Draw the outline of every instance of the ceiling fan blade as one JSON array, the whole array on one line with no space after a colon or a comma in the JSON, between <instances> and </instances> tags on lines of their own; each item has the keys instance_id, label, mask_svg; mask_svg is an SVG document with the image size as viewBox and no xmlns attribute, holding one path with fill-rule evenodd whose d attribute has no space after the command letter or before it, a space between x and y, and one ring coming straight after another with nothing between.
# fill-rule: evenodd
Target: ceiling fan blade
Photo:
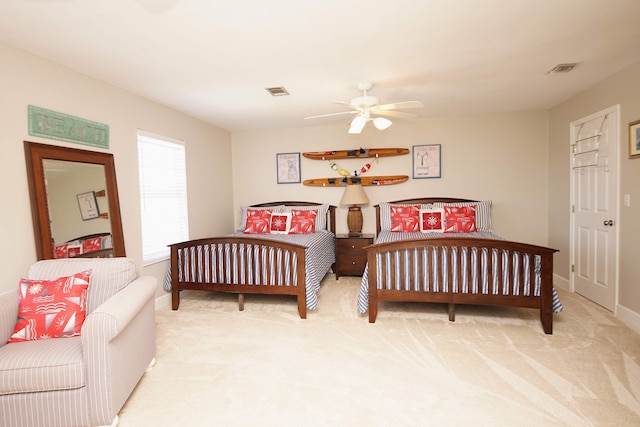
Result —
<instances>
[{"instance_id":1,"label":"ceiling fan blade","mask_svg":"<svg viewBox=\"0 0 640 427\"><path fill-rule=\"evenodd\" d=\"M376 106L376 109L387 110L405 109L420 108L425 107L422 103L418 101L406 101L402 102L392 103Z\"/></svg>"},{"instance_id":2,"label":"ceiling fan blade","mask_svg":"<svg viewBox=\"0 0 640 427\"><path fill-rule=\"evenodd\" d=\"M310 119L322 118L327 117L337 116L348 115L356 114L359 112L357 111L347 111L345 112L331 113L306 117L305 116L305 120Z\"/></svg>"},{"instance_id":3,"label":"ceiling fan blade","mask_svg":"<svg viewBox=\"0 0 640 427\"><path fill-rule=\"evenodd\" d=\"M415 118L417 117L417 114L397 111L381 110L377 108L376 108L369 111L373 114L383 116L398 118L404 119Z\"/></svg>"}]
</instances>

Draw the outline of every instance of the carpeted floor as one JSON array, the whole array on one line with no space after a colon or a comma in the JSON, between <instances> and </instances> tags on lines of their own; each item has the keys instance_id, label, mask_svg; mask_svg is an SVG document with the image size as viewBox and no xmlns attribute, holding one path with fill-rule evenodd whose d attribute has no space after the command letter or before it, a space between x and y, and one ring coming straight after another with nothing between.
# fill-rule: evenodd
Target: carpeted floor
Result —
<instances>
[{"instance_id":1,"label":"carpeted floor","mask_svg":"<svg viewBox=\"0 0 640 427\"><path fill-rule=\"evenodd\" d=\"M356 313L356 301L360 278L326 276L319 296L320 308L302 321L298 316L295 300L290 297L246 296L245 311L239 313L235 295L184 292L178 312L166 308L157 312L157 365L144 376L120 414L120 427L164 426L500 426L640 426L640 336L613 317L608 311L577 295L559 290L565 311L554 317L554 335L543 334L537 310L457 306L456 323L449 322L445 305L387 303L382 305L375 325Z\"/></svg>"}]
</instances>

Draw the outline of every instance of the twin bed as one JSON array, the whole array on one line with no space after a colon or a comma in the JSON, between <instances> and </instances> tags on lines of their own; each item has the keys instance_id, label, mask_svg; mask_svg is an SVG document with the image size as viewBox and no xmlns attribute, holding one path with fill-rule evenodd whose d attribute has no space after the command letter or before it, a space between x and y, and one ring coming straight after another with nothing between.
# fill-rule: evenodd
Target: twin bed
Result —
<instances>
[{"instance_id":1,"label":"twin bed","mask_svg":"<svg viewBox=\"0 0 640 427\"><path fill-rule=\"evenodd\" d=\"M377 229L378 234L375 244L367 247L367 263L360 289L358 300L358 310L362 315L368 311L369 323L374 323L378 313L379 303L383 301L448 303L449 320L455 321L455 304L470 304L518 307L538 309L544 333L552 334L553 313L562 311L562 305L552 284L554 249L521 243L508 241L492 233L490 212L491 202L448 198L417 198L376 205ZM442 212L444 216L450 211L472 208L475 217L473 227L468 227L468 222L460 221L457 228L452 230L434 223L433 229L438 231L401 231L391 220L393 209L424 213L426 219L430 212Z\"/></svg>"},{"instance_id":2,"label":"twin bed","mask_svg":"<svg viewBox=\"0 0 640 427\"><path fill-rule=\"evenodd\" d=\"M366 247L368 261L360 288L357 304L359 313L368 313L370 323L375 322L380 301L432 302L448 304L450 321L455 321L455 304L473 304L521 307L539 309L544 333L552 334L553 313L561 311L562 306L552 285L553 255L557 250L544 247L507 241L491 232L490 203L452 198L419 198L376 205L377 237L375 244ZM335 207L324 204L307 202L275 202L244 207L240 224L245 224L246 211L266 208L274 212L299 212L303 210L316 210L318 215L313 233L292 234L246 233L241 231L227 236L189 241L171 245L171 282L164 288L172 291L172 309L178 310L180 291L185 289L237 293L242 311L245 294L283 294L296 296L300 318L306 318L306 309L317 309L320 283L335 261ZM393 223L391 212L399 208L418 212L473 211L475 217L473 227L463 220L458 222L458 229L435 231L425 224L428 230L407 232L401 229L411 221Z\"/></svg>"},{"instance_id":3,"label":"twin bed","mask_svg":"<svg viewBox=\"0 0 640 427\"><path fill-rule=\"evenodd\" d=\"M172 293L172 309L178 310L181 290L195 290L238 293L240 311L244 309L244 294L268 294L296 296L299 314L302 319L306 318L307 309L314 310L318 305L317 293L320 289L320 282L330 270L335 261L335 207L321 203L287 201L252 205L242 209L241 229L231 235L188 241L170 245L171 256L170 283L165 285ZM295 234L289 234L291 223L272 235L270 223L265 229L269 215L276 214L287 221L293 215L308 212L314 216L312 228L298 227ZM258 217L252 226L246 218Z\"/></svg>"}]
</instances>

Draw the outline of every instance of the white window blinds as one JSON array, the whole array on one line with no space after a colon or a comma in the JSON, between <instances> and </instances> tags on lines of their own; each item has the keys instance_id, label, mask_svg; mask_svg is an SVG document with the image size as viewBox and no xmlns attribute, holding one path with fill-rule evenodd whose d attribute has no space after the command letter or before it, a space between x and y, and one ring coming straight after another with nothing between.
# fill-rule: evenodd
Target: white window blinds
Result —
<instances>
[{"instance_id":1,"label":"white window blinds","mask_svg":"<svg viewBox=\"0 0 640 427\"><path fill-rule=\"evenodd\" d=\"M169 258L169 249L167 245L188 240L188 222L185 150L184 142L138 130L138 153L143 253L143 262L146 264Z\"/></svg>"}]
</instances>

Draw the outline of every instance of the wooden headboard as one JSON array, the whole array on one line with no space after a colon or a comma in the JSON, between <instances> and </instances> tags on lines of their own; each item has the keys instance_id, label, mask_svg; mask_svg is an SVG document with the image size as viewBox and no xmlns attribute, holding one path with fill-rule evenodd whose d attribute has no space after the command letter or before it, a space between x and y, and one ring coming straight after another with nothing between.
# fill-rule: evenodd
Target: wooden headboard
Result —
<instances>
[{"instance_id":1,"label":"wooden headboard","mask_svg":"<svg viewBox=\"0 0 640 427\"><path fill-rule=\"evenodd\" d=\"M312 202L300 201L278 201L276 202L269 202L251 205L251 207L262 207L279 206L283 205L288 206L319 206L325 203ZM335 214L336 206L330 205L329 206L327 214L328 227L329 231L331 231L336 235L336 229Z\"/></svg>"},{"instance_id":2,"label":"wooden headboard","mask_svg":"<svg viewBox=\"0 0 640 427\"><path fill-rule=\"evenodd\" d=\"M430 204L438 202L443 203L455 203L472 202L476 202L476 200L466 199L460 198L438 197L424 197L420 198L415 198L393 201L387 203L394 204ZM380 233L381 229L380 212L380 204L374 206L376 210L376 236Z\"/></svg>"}]
</instances>

